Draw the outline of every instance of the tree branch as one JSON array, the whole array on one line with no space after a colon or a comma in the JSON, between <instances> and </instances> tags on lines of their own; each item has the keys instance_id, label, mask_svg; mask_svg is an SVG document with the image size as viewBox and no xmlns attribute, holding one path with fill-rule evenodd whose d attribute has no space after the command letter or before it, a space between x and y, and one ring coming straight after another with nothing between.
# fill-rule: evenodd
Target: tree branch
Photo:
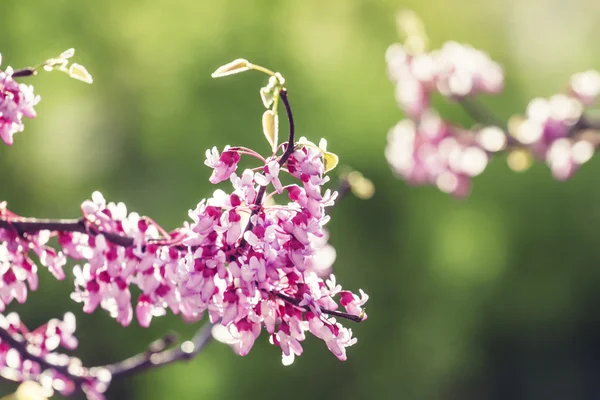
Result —
<instances>
[{"instance_id":1,"label":"tree branch","mask_svg":"<svg viewBox=\"0 0 600 400\"><path fill-rule=\"evenodd\" d=\"M212 323L207 322L197 331L191 339L184 342L174 348L167 349L174 340L172 336L168 336L153 343L149 346L148 350L116 363L102 366L111 372L113 379L117 379L127 377L142 372L146 370L163 366L182 360L190 360L199 354L210 341L212 337L211 331L213 326Z\"/></svg>"},{"instance_id":2,"label":"tree branch","mask_svg":"<svg viewBox=\"0 0 600 400\"><path fill-rule=\"evenodd\" d=\"M321 312L328 315L335 316L342 318L347 319L354 322L362 322L364 317L338 311L321 308ZM309 307L300 305L301 300L291 297L279 292L272 292L273 295L283 300L288 303L293 305L305 311L311 311Z\"/></svg>"},{"instance_id":3,"label":"tree branch","mask_svg":"<svg viewBox=\"0 0 600 400\"><path fill-rule=\"evenodd\" d=\"M293 152L295 145L295 125L291 107L287 95L287 91L285 88L280 90L279 95L285 107L289 126L289 134L287 146L285 151L279 159L278 162L279 166L283 166L287 161ZM251 213L250 218L243 232L245 233L253 228L253 224L251 221L252 217L258 214L266 190L266 186L261 186L257 194L254 204L254 208ZM242 233L242 238L239 247L243 249L248 244Z\"/></svg>"},{"instance_id":4,"label":"tree branch","mask_svg":"<svg viewBox=\"0 0 600 400\"><path fill-rule=\"evenodd\" d=\"M294 121L291 107L287 95L287 90L283 88L280 92L280 97L285 107L289 124L289 135L288 142L286 150L279 160L278 162L281 167L288 160L289 156L293 153L294 149L295 139L295 125Z\"/></svg>"},{"instance_id":5,"label":"tree branch","mask_svg":"<svg viewBox=\"0 0 600 400\"><path fill-rule=\"evenodd\" d=\"M109 371L111 375L111 381L127 377L155 368L167 365L182 360L190 360L196 357L206 346L212 338L211 330L214 324L206 322L195 334L192 339L184 342L173 348L168 348L175 340L174 335L169 335L152 343L147 350L143 352L116 363L80 369L81 373L75 373L76 369L69 370L69 364L63 365L51 362L45 358L31 353L27 348L28 344L26 340L21 340L16 338L4 328L0 328L0 340L16 350L22 358L39 364L42 370L53 370L58 372L75 383L78 389L82 389L81 385L97 378L100 370Z\"/></svg>"},{"instance_id":6,"label":"tree branch","mask_svg":"<svg viewBox=\"0 0 600 400\"><path fill-rule=\"evenodd\" d=\"M62 365L50 362L43 357L31 353L27 348L28 344L26 340L20 340L16 338L9 332L3 328L0 328L0 340L4 343L8 344L11 348L16 350L22 358L32 361L40 365L43 370L51 369L57 371L79 385L85 382L85 378L82 376L78 376L70 373L68 369L68 365Z\"/></svg>"},{"instance_id":7,"label":"tree branch","mask_svg":"<svg viewBox=\"0 0 600 400\"><path fill-rule=\"evenodd\" d=\"M27 233L32 233L47 230L54 232L75 232L84 233L93 236L101 234L110 242L119 246L128 247L133 245L133 238L118 234L101 231L94 227L90 228L89 224L84 218L76 219L43 219L19 217L5 217L0 217L0 229L5 229L14 230L20 235Z\"/></svg>"}]
</instances>

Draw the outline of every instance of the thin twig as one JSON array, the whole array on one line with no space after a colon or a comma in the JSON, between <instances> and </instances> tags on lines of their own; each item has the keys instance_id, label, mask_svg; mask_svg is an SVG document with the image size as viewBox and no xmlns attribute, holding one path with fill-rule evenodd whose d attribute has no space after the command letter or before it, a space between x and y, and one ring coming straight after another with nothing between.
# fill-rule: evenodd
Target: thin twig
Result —
<instances>
[{"instance_id":1,"label":"thin twig","mask_svg":"<svg viewBox=\"0 0 600 400\"><path fill-rule=\"evenodd\" d=\"M278 93L285 107L289 126L289 133L287 146L285 151L279 159L278 162L279 166L283 166L287 161L293 152L295 143L295 125L291 107L287 95L287 90L284 88ZM247 224L243 232L245 233L253 228L252 217L258 214L266 191L266 186L261 186L258 192L254 203L254 207ZM244 238L242 233L242 238L239 247L242 249L246 247L247 243L246 239Z\"/></svg>"},{"instance_id":2,"label":"thin twig","mask_svg":"<svg viewBox=\"0 0 600 400\"><path fill-rule=\"evenodd\" d=\"M191 339L182 343L174 348L166 349L169 339L161 339L149 347L149 350L116 363L102 366L111 372L113 379L123 378L150 369L166 365L183 360L190 360L199 354L210 341L212 337L211 331L213 326L213 323L205 323L194 335ZM158 351L152 349L152 346L162 348Z\"/></svg>"},{"instance_id":3,"label":"thin twig","mask_svg":"<svg viewBox=\"0 0 600 400\"><path fill-rule=\"evenodd\" d=\"M472 119L483 124L495 126L502 128L506 125L504 121L492 113L480 103L470 98L463 98L459 100L459 103L467 113Z\"/></svg>"},{"instance_id":4,"label":"thin twig","mask_svg":"<svg viewBox=\"0 0 600 400\"><path fill-rule=\"evenodd\" d=\"M27 348L28 344L26 340L20 340L16 338L9 332L3 328L0 328L0 340L4 343L8 344L10 348L16 350L22 358L32 361L40 365L43 370L51 369L56 371L67 377L77 384L85 383L85 377L72 374L69 372L68 365L62 365L50 362L43 357L31 353Z\"/></svg>"},{"instance_id":5,"label":"thin twig","mask_svg":"<svg viewBox=\"0 0 600 400\"><path fill-rule=\"evenodd\" d=\"M12 77L27 77L35 75L37 72L36 68L28 67L18 70L17 70L12 73Z\"/></svg>"},{"instance_id":6,"label":"thin twig","mask_svg":"<svg viewBox=\"0 0 600 400\"><path fill-rule=\"evenodd\" d=\"M338 311L326 309L327 308L320 308L321 312L328 315L335 316L342 318L347 319L354 322L362 322L363 318L360 316L350 314ZM279 292L272 292L273 295L283 300L288 303L293 305L305 311L311 311L309 307L300 305L301 300L291 297Z\"/></svg>"},{"instance_id":7,"label":"thin twig","mask_svg":"<svg viewBox=\"0 0 600 400\"><path fill-rule=\"evenodd\" d=\"M60 373L73 382L81 389L81 385L95 379L98 371L105 370L111 372L111 381L127 377L151 369L167 365L182 360L191 360L201 352L210 341L212 337L211 331L213 323L205 323L195 334L191 340L186 341L174 348L168 348L174 341L173 336L169 335L152 343L147 350L143 352L116 363L81 369L81 374L74 373L77 369L68 370L70 366L53 363L40 356L33 354L27 349L28 344L26 340L19 340L4 329L0 327L0 340L18 352L22 358L39 364L42 370L53 370Z\"/></svg>"},{"instance_id":8,"label":"thin twig","mask_svg":"<svg viewBox=\"0 0 600 400\"><path fill-rule=\"evenodd\" d=\"M95 229L90 229L84 218L76 219L44 219L17 217L0 217L0 229L12 229L21 235L25 233L31 233L46 230L53 232L76 232L88 234L93 236L101 234L109 241L119 246L128 247L134 244L133 238L126 236L113 233L105 232Z\"/></svg>"}]
</instances>

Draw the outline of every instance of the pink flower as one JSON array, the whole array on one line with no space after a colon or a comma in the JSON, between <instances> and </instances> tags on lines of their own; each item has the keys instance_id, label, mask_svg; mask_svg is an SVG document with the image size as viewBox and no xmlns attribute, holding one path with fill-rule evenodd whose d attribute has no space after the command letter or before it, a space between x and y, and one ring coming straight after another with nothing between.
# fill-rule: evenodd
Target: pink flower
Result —
<instances>
[{"instance_id":1,"label":"pink flower","mask_svg":"<svg viewBox=\"0 0 600 400\"><path fill-rule=\"evenodd\" d=\"M437 92L448 98L457 100L464 97L483 93L496 94L503 90L504 78L502 67L490 59L488 55L467 45L463 45L455 42L447 42L438 50L427 53L413 55L408 53L401 44L394 44L389 47L386 53L388 75L396 87L396 99L400 107L408 117L418 120L423 116L430 107L432 95Z\"/></svg>"},{"instance_id":2,"label":"pink flower","mask_svg":"<svg viewBox=\"0 0 600 400\"><path fill-rule=\"evenodd\" d=\"M75 329L75 318L73 314L67 312L62 319L51 319L45 324L32 331L28 330L15 312L7 315L0 314L0 327L11 336L13 340L23 343L28 352L56 364L79 368L78 373L87 378L84 385L90 388L95 388L99 397L105 391L110 379L95 373L83 367L77 367L81 365L80 360L57 351L60 347L69 350L73 350L77 347L78 342L74 335ZM0 369L14 379L23 381L28 380L38 381L48 389L54 389L66 397L74 393L77 384L56 370L46 369L33 360L24 358L17 349L12 348L10 343L0 339Z\"/></svg>"},{"instance_id":3,"label":"pink flower","mask_svg":"<svg viewBox=\"0 0 600 400\"><path fill-rule=\"evenodd\" d=\"M36 113L33 107L40 101L40 97L34 94L32 86L17 83L12 77L13 70L8 66L5 71L0 71L0 138L6 145L13 145L13 134L23 131L24 127L22 120L23 117L30 118L36 118Z\"/></svg>"},{"instance_id":4,"label":"pink flower","mask_svg":"<svg viewBox=\"0 0 600 400\"><path fill-rule=\"evenodd\" d=\"M228 151L229 147L226 147L223 152L219 155L217 148L213 146L212 150L206 150L206 158L205 164L214 170L209 180L211 183L215 184L221 182L230 178L237 168L237 164L240 159L240 155L234 151Z\"/></svg>"},{"instance_id":5,"label":"pink flower","mask_svg":"<svg viewBox=\"0 0 600 400\"><path fill-rule=\"evenodd\" d=\"M443 121L435 113L426 113L418 123L408 120L404 120L398 123L388 134L388 143L385 154L387 159L395 173L414 185L434 184L441 190L459 197L465 197L470 193L471 178L480 174L488 164L488 154L476 143L474 135L461 137L455 132L453 127Z\"/></svg>"},{"instance_id":6,"label":"pink flower","mask_svg":"<svg viewBox=\"0 0 600 400\"><path fill-rule=\"evenodd\" d=\"M324 153L326 144L323 140L318 146L308 142L298 145L283 167L276 158L265 162L261 157L263 175L245 169L240 178L233 174L240 156L227 148L220 156L215 149L209 152L207 162L213 169L214 182L230 179L232 186L229 192L217 189L210 198L201 200L189 214L191 221L168 233L150 220L128 210L124 204L107 202L98 191L80 205L85 231L58 234L59 252L45 245L54 232L46 232L21 238L14 230L0 229L0 298L3 307L14 299L24 302L28 283L32 290L37 286L36 268L20 249L31 248L58 279L63 279L62 268L67 256L81 262L74 267L75 285L72 299L83 304L83 312L90 313L99 308L104 309L123 326L129 325L135 315L141 326L148 327L154 318L163 315L169 310L190 322L200 320L206 311L211 322L220 323L227 334L225 340L240 356L248 353L263 328L271 335L273 343L281 348L284 363L288 364L303 351L301 345L306 332L315 332L340 359L345 359L345 347L353 344L348 331L328 317L329 313L344 316L335 297L343 292L342 303L350 312L345 316L351 320L364 319L364 296L353 298L349 291L344 293L332 275L326 283L324 271L329 270L334 259L324 227L330 218L325 214L326 208L334 204L336 193L322 188L329 178L324 173ZM278 175L287 171L298 184L287 186L288 191L285 195ZM265 203L264 193L272 185L271 202L281 193L284 204ZM67 335L62 338L65 346L73 346L75 342ZM132 294L134 290L140 293L133 308ZM65 324L64 333L72 332L75 328ZM0 214L12 215L3 205ZM311 318L313 325L320 325L318 330L310 329ZM323 249L330 249L329 256L323 257ZM90 391L103 392L92 385Z\"/></svg>"},{"instance_id":7,"label":"pink flower","mask_svg":"<svg viewBox=\"0 0 600 400\"><path fill-rule=\"evenodd\" d=\"M548 99L540 98L533 99L528 105L525 120L519 124L514 135L522 143L530 147L534 155L548 164L555 178L561 180L569 179L579 167L593 156L595 150L593 144L584 138L577 138L573 136L573 131L582 118L584 109L584 102L593 102L596 95L592 83L584 88L582 82L593 81L595 75L592 71L582 74L576 74L572 80L573 90L577 97L560 94L552 96Z\"/></svg>"},{"instance_id":8,"label":"pink flower","mask_svg":"<svg viewBox=\"0 0 600 400\"><path fill-rule=\"evenodd\" d=\"M600 72L595 70L589 70L584 72L575 74L570 78L570 89L573 95L585 105L591 105L596 102L600 93Z\"/></svg>"},{"instance_id":9,"label":"pink flower","mask_svg":"<svg viewBox=\"0 0 600 400\"><path fill-rule=\"evenodd\" d=\"M283 191L282 185L278 177L280 168L277 160L271 160L265 165L264 170L264 175L257 173L255 175L255 179L257 184L261 186L266 186L272 183L276 190L280 195Z\"/></svg>"}]
</instances>

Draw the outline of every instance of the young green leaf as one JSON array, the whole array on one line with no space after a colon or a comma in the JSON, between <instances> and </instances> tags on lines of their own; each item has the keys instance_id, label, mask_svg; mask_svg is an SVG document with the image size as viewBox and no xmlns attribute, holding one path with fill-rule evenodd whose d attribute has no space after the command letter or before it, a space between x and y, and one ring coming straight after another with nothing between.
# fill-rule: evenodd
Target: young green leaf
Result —
<instances>
[{"instance_id":1,"label":"young green leaf","mask_svg":"<svg viewBox=\"0 0 600 400\"><path fill-rule=\"evenodd\" d=\"M263 132L273 151L273 153L276 149L278 144L278 116L271 110L266 110L263 114L262 120Z\"/></svg>"},{"instance_id":2,"label":"young green leaf","mask_svg":"<svg viewBox=\"0 0 600 400\"><path fill-rule=\"evenodd\" d=\"M324 151L323 150L324 165L325 173L329 172L337 166L339 161L339 157L335 154L330 152Z\"/></svg>"},{"instance_id":3,"label":"young green leaf","mask_svg":"<svg viewBox=\"0 0 600 400\"><path fill-rule=\"evenodd\" d=\"M237 59L233 61L220 67L214 72L210 75L214 78L216 78L230 75L243 72L251 69L251 64L245 59Z\"/></svg>"},{"instance_id":4,"label":"young green leaf","mask_svg":"<svg viewBox=\"0 0 600 400\"><path fill-rule=\"evenodd\" d=\"M79 64L75 63L74 63L70 65L68 72L69 76L75 79L82 81L86 83L93 83L93 79L92 77L86 69L86 68Z\"/></svg>"},{"instance_id":5,"label":"young green leaf","mask_svg":"<svg viewBox=\"0 0 600 400\"><path fill-rule=\"evenodd\" d=\"M267 86L260 89L260 93L261 99L265 108L269 108L273 104L275 96L274 95L273 90Z\"/></svg>"}]
</instances>

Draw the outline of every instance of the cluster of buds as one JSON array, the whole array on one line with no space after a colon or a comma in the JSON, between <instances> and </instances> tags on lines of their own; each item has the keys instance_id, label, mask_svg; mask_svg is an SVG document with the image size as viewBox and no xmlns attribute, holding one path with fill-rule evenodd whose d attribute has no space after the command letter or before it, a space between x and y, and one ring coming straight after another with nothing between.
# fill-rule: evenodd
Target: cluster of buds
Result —
<instances>
[{"instance_id":1,"label":"cluster of buds","mask_svg":"<svg viewBox=\"0 0 600 400\"><path fill-rule=\"evenodd\" d=\"M197 322L207 313L214 337L230 345L237 354L246 355L262 331L266 331L272 344L280 347L284 364L289 366L303 351L301 343L309 333L323 340L330 351L340 360L346 360L346 348L356 343L352 330L341 324L342 319L359 322L367 318L364 307L368 297L361 289L358 295L343 289L331 272L336 252L328 242L326 208L334 205L338 192L323 188L330 181L327 173L338 165L338 157L327 150L327 143L323 138L318 145L303 137L296 141L294 123L282 75L244 60L237 60L218 69L213 76L217 77L248 70L259 70L271 76L268 85L259 92L267 110L263 118L263 130L273 152L266 158L250 148L226 146L221 152L216 147L206 151L205 163L212 171L209 181L214 184L229 183L229 190L216 189L211 197L202 200L188 213L191 220L168 232L151 219L127 210L125 204L108 202L98 191L82 203L80 218L69 220L44 220L20 217L8 209L6 203L0 203L0 313L14 301L25 303L29 291L37 290L39 269L34 257L59 280L65 279L63 268L69 259L75 261L73 300L82 304L86 314L103 308L124 327L136 319L141 326L148 327L154 318L169 312L179 315L187 322ZM32 380L68 396L76 389L83 389L90 398L101 398L117 368L85 368L75 359L54 352L59 344L68 349L76 348L74 316L68 313L63 321L54 320L30 334L14 314L0 315L0 365L3 375L17 381ZM343 190L351 189L363 197L372 195L372 184L358 173L352 172L345 177ZM277 106L284 104L290 125L290 133L287 142L278 143ZM70 53L65 53L58 59L49 60L44 66L64 70ZM187 357L195 351L191 341L169 360ZM258 160L257 166L239 171L238 166L244 156ZM288 174L289 184L282 184L281 174ZM132 292L139 292L137 299L132 299ZM57 245L48 245L53 237Z\"/></svg>"},{"instance_id":2,"label":"cluster of buds","mask_svg":"<svg viewBox=\"0 0 600 400\"><path fill-rule=\"evenodd\" d=\"M509 166L517 171L528 167L530 157L534 157L548 164L555 178L563 180L569 178L579 166L591 158L599 141L598 126L587 119L584 113L585 107L594 104L600 92L600 72L589 71L572 76L568 93L555 95L549 99L535 99L530 102L525 117L513 117L504 129L497 119L473 101L473 97L482 94L494 95L502 92L504 84L503 68L483 52L455 42L447 42L438 50L426 52L427 38L421 21L413 12L403 11L398 16L399 28L406 40L403 44L395 44L389 47L386 53L388 75L396 87L396 99L407 118L390 130L385 155L393 171L412 185L432 184L457 197L466 197L470 192L471 178L483 172L490 158L496 153L507 150ZM459 103L480 123L467 129L441 119L430 101L435 93L451 101Z\"/></svg>"}]
</instances>

